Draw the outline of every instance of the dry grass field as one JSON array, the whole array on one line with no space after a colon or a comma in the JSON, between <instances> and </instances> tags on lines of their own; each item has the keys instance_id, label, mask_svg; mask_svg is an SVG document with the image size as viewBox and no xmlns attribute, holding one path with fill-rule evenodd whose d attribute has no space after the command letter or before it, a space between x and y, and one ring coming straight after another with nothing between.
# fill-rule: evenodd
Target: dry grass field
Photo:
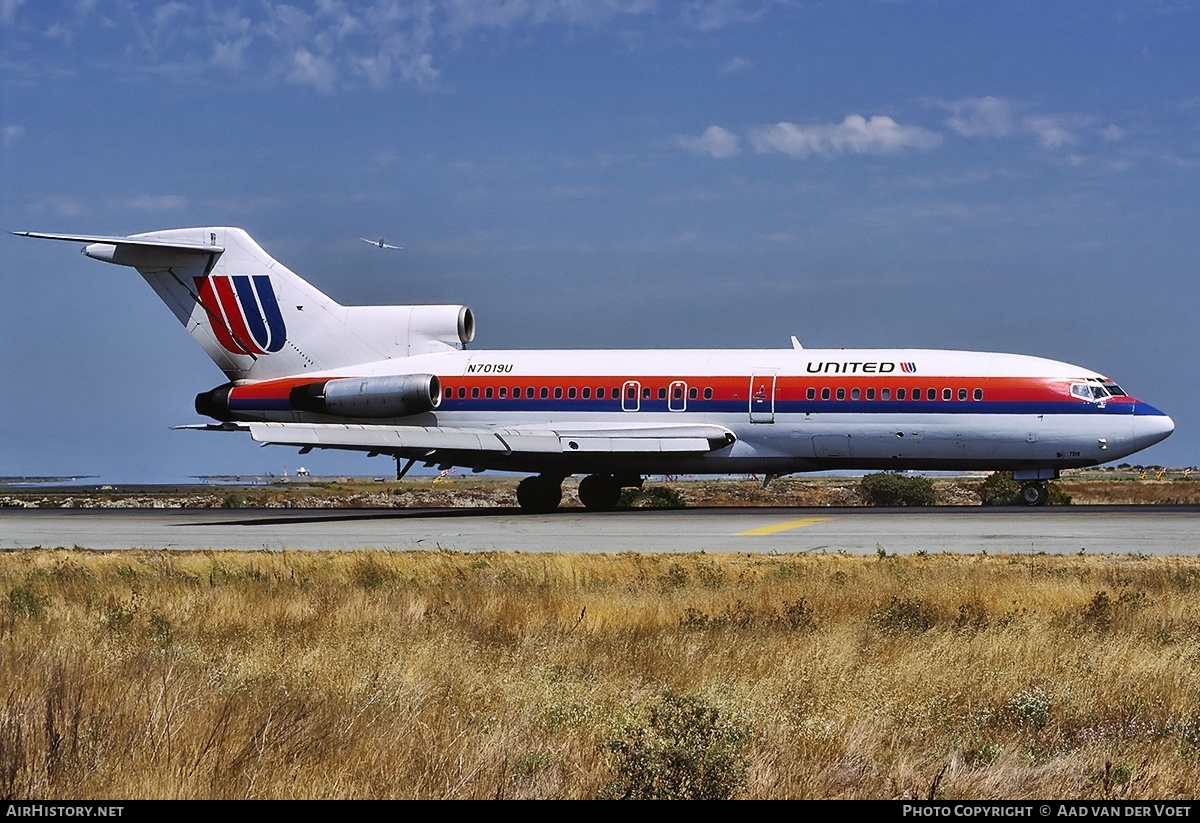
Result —
<instances>
[{"instance_id":1,"label":"dry grass field","mask_svg":"<svg viewBox=\"0 0 1200 823\"><path fill-rule=\"evenodd\" d=\"M0 506L83 507L211 507L234 506L317 508L336 507L367 508L472 507L517 506L515 488L520 477L484 474L441 478L411 477L398 482L387 478L330 478L317 480L247 484L199 484L177 487L76 487L0 486ZM648 477L646 486L669 490L674 498L689 506L863 506L858 476L796 475L777 479L764 488L760 477L707 478ZM1200 504L1200 473L1137 471L1094 470L1067 472L1055 485L1069 496L1072 504ZM934 477L935 505L978 506L984 475L969 477ZM576 493L579 478L568 478L564 483L564 507L580 507Z\"/></svg>"},{"instance_id":2,"label":"dry grass field","mask_svg":"<svg viewBox=\"0 0 1200 823\"><path fill-rule=\"evenodd\" d=\"M30 550L0 553L0 794L11 799L262 798L542 798L647 797L1004 799L1047 798L1167 799L1200 797L1200 559L1120 556L562 555L420 553L169 553Z\"/></svg>"}]
</instances>

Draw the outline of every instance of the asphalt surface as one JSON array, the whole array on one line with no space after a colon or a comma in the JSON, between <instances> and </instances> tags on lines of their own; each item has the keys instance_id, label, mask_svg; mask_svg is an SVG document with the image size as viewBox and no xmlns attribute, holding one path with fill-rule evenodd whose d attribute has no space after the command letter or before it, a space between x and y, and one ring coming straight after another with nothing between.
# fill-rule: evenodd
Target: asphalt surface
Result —
<instances>
[{"instance_id":1,"label":"asphalt surface","mask_svg":"<svg viewBox=\"0 0 1200 823\"><path fill-rule=\"evenodd\" d=\"M1005 553L1200 555L1200 505L1173 506L1080 506L1037 508L948 507L893 509L867 508L694 508L679 510L640 510L600 513L568 508L544 515L528 514L512 509L0 509L0 550L47 548L209 550L428 550L528 552L738 552L771 553L819 552L874 553Z\"/></svg>"}]
</instances>

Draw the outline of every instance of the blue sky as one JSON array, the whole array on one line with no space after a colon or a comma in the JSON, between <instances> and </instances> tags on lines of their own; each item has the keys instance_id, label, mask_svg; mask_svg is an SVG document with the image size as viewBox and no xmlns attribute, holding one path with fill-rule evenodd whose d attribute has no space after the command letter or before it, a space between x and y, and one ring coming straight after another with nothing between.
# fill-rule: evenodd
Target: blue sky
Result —
<instances>
[{"instance_id":1,"label":"blue sky","mask_svg":"<svg viewBox=\"0 0 1200 823\"><path fill-rule=\"evenodd\" d=\"M475 348L674 347L781 347L793 333L808 347L922 347L1021 352L1065 360L1100 371L1176 418L1176 434L1134 460L1176 466L1200 465L1200 411L1194 386L1200 246L1200 2L1036 2L528 0L361 0L202 2L0 0L0 229L119 234L195 225L241 225L276 257L342 303L466 303L479 317ZM0 346L0 475L91 474L116 482L173 481L201 474L289 472L389 474L386 459L256 448L246 437L170 431L169 426L197 421L192 397L224 379L134 271L87 260L73 246L6 236L0 237ZM403 251L373 250L358 237L386 237Z\"/></svg>"}]
</instances>

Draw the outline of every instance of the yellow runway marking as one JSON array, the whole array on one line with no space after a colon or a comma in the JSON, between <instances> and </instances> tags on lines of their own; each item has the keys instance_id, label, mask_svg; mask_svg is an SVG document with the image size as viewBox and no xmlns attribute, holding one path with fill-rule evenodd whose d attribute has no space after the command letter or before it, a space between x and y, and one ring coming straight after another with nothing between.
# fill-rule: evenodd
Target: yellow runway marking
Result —
<instances>
[{"instance_id":1,"label":"yellow runway marking","mask_svg":"<svg viewBox=\"0 0 1200 823\"><path fill-rule=\"evenodd\" d=\"M813 517L781 523L773 525L756 528L738 533L738 536L757 535L767 535L802 527L826 521L832 519L827 517Z\"/></svg>"}]
</instances>

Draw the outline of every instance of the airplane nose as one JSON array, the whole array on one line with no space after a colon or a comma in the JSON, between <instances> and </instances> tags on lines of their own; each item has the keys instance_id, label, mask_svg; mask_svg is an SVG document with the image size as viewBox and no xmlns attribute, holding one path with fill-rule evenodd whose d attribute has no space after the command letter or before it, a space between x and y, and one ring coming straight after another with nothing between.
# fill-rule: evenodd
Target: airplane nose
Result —
<instances>
[{"instance_id":1,"label":"airplane nose","mask_svg":"<svg viewBox=\"0 0 1200 823\"><path fill-rule=\"evenodd\" d=\"M1163 440L1173 432L1175 427L1172 418L1155 408L1147 404L1138 402L1135 408L1133 422L1133 433L1139 449L1148 447Z\"/></svg>"}]
</instances>

